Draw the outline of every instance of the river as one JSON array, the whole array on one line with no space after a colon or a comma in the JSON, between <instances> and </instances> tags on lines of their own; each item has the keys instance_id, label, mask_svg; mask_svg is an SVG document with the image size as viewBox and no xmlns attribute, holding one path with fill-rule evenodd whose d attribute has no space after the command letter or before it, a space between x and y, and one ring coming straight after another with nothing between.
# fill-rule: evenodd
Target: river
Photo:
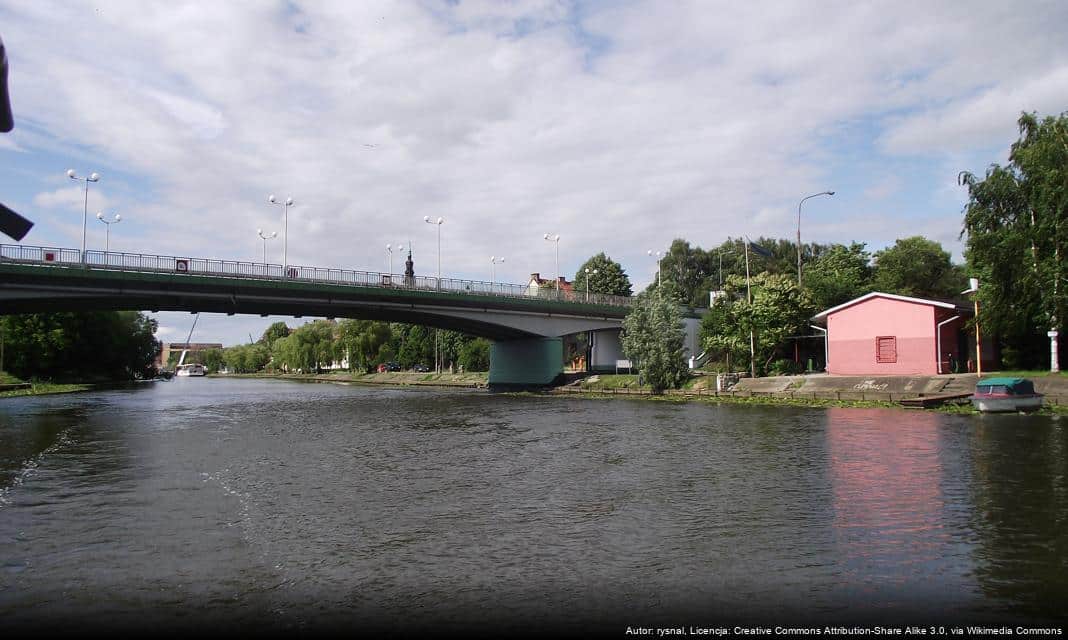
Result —
<instances>
[{"instance_id":1,"label":"river","mask_svg":"<svg viewBox=\"0 0 1068 640\"><path fill-rule=\"evenodd\" d=\"M275 381L192 378L111 391L0 400L0 631L44 627L60 631L229 628L293 633L335 629L465 630L594 629L622 634L627 626L751 624L1065 624L1068 595L1068 420L1054 416L971 416L877 409L818 409L505 395L469 390L412 390Z\"/></svg>"}]
</instances>

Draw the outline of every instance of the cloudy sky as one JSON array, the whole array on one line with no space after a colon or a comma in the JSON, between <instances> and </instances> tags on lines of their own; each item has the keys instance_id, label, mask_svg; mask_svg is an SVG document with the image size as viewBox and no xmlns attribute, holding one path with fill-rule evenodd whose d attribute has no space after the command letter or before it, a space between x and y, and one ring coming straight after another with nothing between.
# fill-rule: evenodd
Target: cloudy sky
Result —
<instances>
[{"instance_id":1,"label":"cloudy sky","mask_svg":"<svg viewBox=\"0 0 1068 640\"><path fill-rule=\"evenodd\" d=\"M1004 162L1021 110L1053 115L1068 108L1068 2L872 2L552 1L254 1L240 2L0 0L0 34L8 50L15 131L0 137L0 200L37 222L23 245L80 247L84 190L64 172L101 173L88 192L89 248L103 248L105 227L93 218L96 211L124 216L111 235L113 250L261 261L263 246L255 230L282 231L282 209L267 202L268 194L295 199L289 212L288 259L293 264L385 271L388 244L413 243L417 274L436 270L436 228L422 218L443 216L441 266L448 276L489 280L491 255L506 257L496 279L524 283L531 272L555 273L554 247L542 234L559 233L560 272L569 276L592 254L602 250L621 263L639 289L654 278L656 262L645 254L680 237L705 248L739 235L794 237L799 199L827 189L837 193L805 202L801 235L806 242L865 242L874 251L915 233L937 240L959 260L963 190L955 181L960 170L982 173L991 162ZM193 339L233 344L259 335L271 319L204 315ZM160 339L183 340L192 322L188 314L160 313ZM279 238L268 243L268 261L281 262L282 244Z\"/></svg>"}]
</instances>

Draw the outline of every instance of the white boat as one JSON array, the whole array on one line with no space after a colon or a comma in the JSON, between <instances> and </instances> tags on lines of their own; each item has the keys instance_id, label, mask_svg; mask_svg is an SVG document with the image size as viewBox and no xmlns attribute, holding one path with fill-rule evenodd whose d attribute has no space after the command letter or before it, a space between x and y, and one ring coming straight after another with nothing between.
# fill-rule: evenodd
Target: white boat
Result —
<instances>
[{"instance_id":1,"label":"white boat","mask_svg":"<svg viewBox=\"0 0 1068 640\"><path fill-rule=\"evenodd\" d=\"M189 364L182 364L177 366L176 369L175 375L181 377L206 376L206 368L204 365L197 363L191 363Z\"/></svg>"}]
</instances>

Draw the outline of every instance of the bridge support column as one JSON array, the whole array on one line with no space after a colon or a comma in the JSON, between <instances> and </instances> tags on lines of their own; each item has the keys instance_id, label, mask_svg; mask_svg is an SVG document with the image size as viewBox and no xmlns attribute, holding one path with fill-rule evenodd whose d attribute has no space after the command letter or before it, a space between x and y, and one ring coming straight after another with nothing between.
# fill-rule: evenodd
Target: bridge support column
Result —
<instances>
[{"instance_id":1,"label":"bridge support column","mask_svg":"<svg viewBox=\"0 0 1068 640\"><path fill-rule=\"evenodd\" d=\"M490 359L489 384L490 388L518 388L550 385L563 371L563 339L558 337L539 337L535 338L496 341L491 344Z\"/></svg>"},{"instance_id":2,"label":"bridge support column","mask_svg":"<svg viewBox=\"0 0 1068 640\"><path fill-rule=\"evenodd\" d=\"M591 332L591 355L588 365L588 370L592 372L605 373L614 373L617 361L627 358L623 353L620 337L621 331L617 329L601 330Z\"/></svg>"}]
</instances>

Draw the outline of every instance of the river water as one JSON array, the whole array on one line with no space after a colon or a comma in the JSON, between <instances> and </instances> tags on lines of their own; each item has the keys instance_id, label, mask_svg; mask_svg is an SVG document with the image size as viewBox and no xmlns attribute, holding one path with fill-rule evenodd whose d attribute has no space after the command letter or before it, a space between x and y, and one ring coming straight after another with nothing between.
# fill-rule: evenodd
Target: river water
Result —
<instances>
[{"instance_id":1,"label":"river water","mask_svg":"<svg viewBox=\"0 0 1068 640\"><path fill-rule=\"evenodd\" d=\"M1048 416L969 416L875 409L818 409L501 395L469 390L407 390L263 380L178 379L114 391L0 400L0 630L47 627L61 631L224 628L294 632L334 629L451 630L592 629L622 634L627 626L751 624L1064 624L1068 589L1068 419Z\"/></svg>"}]
</instances>

